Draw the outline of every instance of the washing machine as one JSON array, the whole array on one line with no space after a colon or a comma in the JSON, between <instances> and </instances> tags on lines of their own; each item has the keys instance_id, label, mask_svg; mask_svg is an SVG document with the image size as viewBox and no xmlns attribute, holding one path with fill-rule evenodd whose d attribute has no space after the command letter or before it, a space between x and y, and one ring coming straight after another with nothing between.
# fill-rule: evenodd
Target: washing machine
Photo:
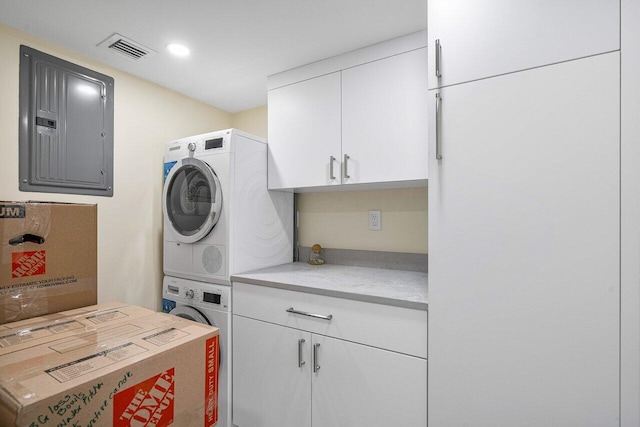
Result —
<instances>
[{"instance_id":1,"label":"washing machine","mask_svg":"<svg viewBox=\"0 0 640 427\"><path fill-rule=\"evenodd\" d=\"M164 246L163 265L165 275L222 284L230 284L230 275L291 262L293 257L293 193L267 190L267 145L264 139L233 129L228 129L184 138L167 143L165 149L165 181L163 193L164 231Z\"/></svg>"},{"instance_id":2,"label":"washing machine","mask_svg":"<svg viewBox=\"0 0 640 427\"><path fill-rule=\"evenodd\" d=\"M220 357L218 393L218 427L226 427L231 426L231 376L232 368L231 345L231 287L224 285L218 285L165 276L163 283L163 311L167 313L219 328L220 340L220 347L219 351Z\"/></svg>"}]
</instances>

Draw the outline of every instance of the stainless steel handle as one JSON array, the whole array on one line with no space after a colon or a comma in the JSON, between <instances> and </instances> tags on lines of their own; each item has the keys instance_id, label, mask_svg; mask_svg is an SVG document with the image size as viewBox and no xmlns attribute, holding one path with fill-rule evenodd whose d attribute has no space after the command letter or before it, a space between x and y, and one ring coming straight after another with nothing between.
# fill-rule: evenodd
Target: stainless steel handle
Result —
<instances>
[{"instance_id":1,"label":"stainless steel handle","mask_svg":"<svg viewBox=\"0 0 640 427\"><path fill-rule=\"evenodd\" d=\"M330 156L330 180L334 180L335 179L334 172L334 164L335 158L334 156Z\"/></svg>"},{"instance_id":2,"label":"stainless steel handle","mask_svg":"<svg viewBox=\"0 0 640 427\"><path fill-rule=\"evenodd\" d=\"M344 177L345 179L349 179L350 177L348 173L348 161L350 157L346 154L344 154Z\"/></svg>"},{"instance_id":3,"label":"stainless steel handle","mask_svg":"<svg viewBox=\"0 0 640 427\"><path fill-rule=\"evenodd\" d=\"M318 348L320 347L320 343L316 343L313 347L313 363L314 367L313 368L313 372L316 373L320 370L320 366L318 362Z\"/></svg>"},{"instance_id":4,"label":"stainless steel handle","mask_svg":"<svg viewBox=\"0 0 640 427\"><path fill-rule=\"evenodd\" d=\"M441 44L439 39L436 39L435 42L435 76L438 78L442 77L441 76Z\"/></svg>"},{"instance_id":5,"label":"stainless steel handle","mask_svg":"<svg viewBox=\"0 0 640 427\"><path fill-rule=\"evenodd\" d=\"M302 360L302 347L305 341L305 339L299 339L298 342L298 367L301 368L305 363L306 362Z\"/></svg>"},{"instance_id":6,"label":"stainless steel handle","mask_svg":"<svg viewBox=\"0 0 640 427\"><path fill-rule=\"evenodd\" d=\"M294 314L298 314L310 317L317 318L325 320L331 320L333 316L331 315L333 314L325 315L317 314L296 310L292 307L286 309L286 312Z\"/></svg>"},{"instance_id":7,"label":"stainless steel handle","mask_svg":"<svg viewBox=\"0 0 640 427\"><path fill-rule=\"evenodd\" d=\"M435 123L436 145L436 159L441 161L442 157L442 151L440 131L441 107L441 98L439 93L436 93L435 97L436 101L436 112Z\"/></svg>"}]
</instances>

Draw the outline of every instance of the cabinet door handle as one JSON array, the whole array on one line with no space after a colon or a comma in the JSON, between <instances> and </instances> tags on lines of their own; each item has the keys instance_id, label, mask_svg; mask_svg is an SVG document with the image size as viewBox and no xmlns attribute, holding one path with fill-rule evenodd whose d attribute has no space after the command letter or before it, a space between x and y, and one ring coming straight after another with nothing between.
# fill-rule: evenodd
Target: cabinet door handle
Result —
<instances>
[{"instance_id":1,"label":"cabinet door handle","mask_svg":"<svg viewBox=\"0 0 640 427\"><path fill-rule=\"evenodd\" d=\"M294 314L298 314L310 317L317 318L325 320L331 320L333 316L331 315L333 314L326 315L316 314L297 310L292 307L286 309L286 312Z\"/></svg>"},{"instance_id":2,"label":"cabinet door handle","mask_svg":"<svg viewBox=\"0 0 640 427\"><path fill-rule=\"evenodd\" d=\"M441 76L441 46L440 39L436 39L435 42L435 76L438 78L442 77Z\"/></svg>"},{"instance_id":3,"label":"cabinet door handle","mask_svg":"<svg viewBox=\"0 0 640 427\"><path fill-rule=\"evenodd\" d=\"M436 107L435 127L436 143L436 159L441 161L442 157L442 151L440 130L441 110L441 98L439 93L436 93L435 97Z\"/></svg>"},{"instance_id":4,"label":"cabinet door handle","mask_svg":"<svg viewBox=\"0 0 640 427\"><path fill-rule=\"evenodd\" d=\"M314 367L313 368L313 372L316 373L320 370L320 366L318 362L318 348L320 347L320 343L316 343L313 347L313 363Z\"/></svg>"},{"instance_id":5,"label":"cabinet door handle","mask_svg":"<svg viewBox=\"0 0 640 427\"><path fill-rule=\"evenodd\" d=\"M304 359L303 361L302 358L302 347L305 342L305 339L299 339L298 342L298 367L301 368L305 363Z\"/></svg>"},{"instance_id":6,"label":"cabinet door handle","mask_svg":"<svg viewBox=\"0 0 640 427\"><path fill-rule=\"evenodd\" d=\"M334 171L334 166L335 158L334 156L330 156L330 180L335 180Z\"/></svg>"},{"instance_id":7,"label":"cabinet door handle","mask_svg":"<svg viewBox=\"0 0 640 427\"><path fill-rule=\"evenodd\" d=\"M348 173L348 161L350 157L346 154L344 154L344 177L345 179L349 179L350 177Z\"/></svg>"}]
</instances>

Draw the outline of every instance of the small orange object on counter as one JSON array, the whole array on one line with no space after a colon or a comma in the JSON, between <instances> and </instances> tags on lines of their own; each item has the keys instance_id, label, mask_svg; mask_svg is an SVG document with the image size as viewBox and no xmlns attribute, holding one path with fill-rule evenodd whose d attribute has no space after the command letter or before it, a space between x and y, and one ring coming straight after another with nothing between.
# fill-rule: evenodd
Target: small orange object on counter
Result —
<instances>
[{"instance_id":1,"label":"small orange object on counter","mask_svg":"<svg viewBox=\"0 0 640 427\"><path fill-rule=\"evenodd\" d=\"M308 263L312 265L321 265L325 263L325 262L322 255L322 249L321 245L317 244L314 244L311 249Z\"/></svg>"}]
</instances>

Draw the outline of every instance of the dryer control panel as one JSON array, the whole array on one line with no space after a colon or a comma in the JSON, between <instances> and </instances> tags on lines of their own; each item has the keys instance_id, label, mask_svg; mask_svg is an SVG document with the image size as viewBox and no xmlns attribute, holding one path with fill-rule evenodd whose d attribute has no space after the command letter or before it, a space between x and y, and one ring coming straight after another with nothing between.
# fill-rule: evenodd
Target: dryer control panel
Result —
<instances>
[{"instance_id":1,"label":"dryer control panel","mask_svg":"<svg viewBox=\"0 0 640 427\"><path fill-rule=\"evenodd\" d=\"M172 141L165 144L165 154L164 158L166 162L187 158L193 156L197 157L214 153L227 153L231 152L230 144L231 142L231 130L219 131L193 136Z\"/></svg>"}]
</instances>

